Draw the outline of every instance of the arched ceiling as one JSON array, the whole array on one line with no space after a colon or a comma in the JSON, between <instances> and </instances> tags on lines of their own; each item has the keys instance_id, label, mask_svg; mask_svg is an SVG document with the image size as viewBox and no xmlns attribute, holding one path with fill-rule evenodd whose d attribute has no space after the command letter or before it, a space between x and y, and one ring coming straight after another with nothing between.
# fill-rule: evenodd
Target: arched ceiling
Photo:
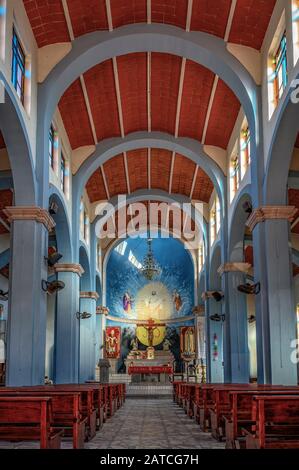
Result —
<instances>
[{"instance_id":1,"label":"arched ceiling","mask_svg":"<svg viewBox=\"0 0 299 470\"><path fill-rule=\"evenodd\" d=\"M190 2L186 0L135 0L111 0L107 2L109 6L107 11L106 0L91 0L87 2L80 0L23 0L26 10L29 19L39 47L60 42L69 42L71 38L68 22L70 22L74 37L78 37L87 33L99 30L109 30L111 26L115 28L132 23L144 23L148 22L169 24L185 29L188 20L190 31L200 31L224 38L232 4L232 0L219 0L215 1L201 0L194 0ZM232 23L228 40L230 42L260 49L276 0L238 0L234 13L231 20Z\"/></svg>"},{"instance_id":2,"label":"arched ceiling","mask_svg":"<svg viewBox=\"0 0 299 470\"><path fill-rule=\"evenodd\" d=\"M118 194L122 194L131 193L141 189L160 189L173 194L182 194L194 199L208 203L213 190L213 184L208 175L191 160L179 154L175 154L168 150L158 149L141 149L128 152L124 155L118 155L107 162L91 176L86 186L89 198L91 202L108 199Z\"/></svg>"},{"instance_id":3,"label":"arched ceiling","mask_svg":"<svg viewBox=\"0 0 299 470\"><path fill-rule=\"evenodd\" d=\"M173 55L154 52L141 52L112 58L95 66L79 77L65 92L59 101L59 109L73 150L95 145L105 139L115 137L124 137L130 133L138 131L158 131L168 133L175 137L188 137L210 146L214 146L226 150L240 109L240 102L226 84L210 70L190 60ZM276 0L219 0L214 2L205 0L93 0L86 2L79 0L24 0L24 5L39 48L53 44L69 42L87 33L104 30L111 31L122 26L134 23L161 23L175 26L186 31L198 31L210 34L229 42L260 50ZM208 176L192 162L181 155L154 149L143 149L118 155L93 174L86 187L91 201L106 199L120 193L127 193L144 188L156 188L208 202L214 186Z\"/></svg>"}]
</instances>

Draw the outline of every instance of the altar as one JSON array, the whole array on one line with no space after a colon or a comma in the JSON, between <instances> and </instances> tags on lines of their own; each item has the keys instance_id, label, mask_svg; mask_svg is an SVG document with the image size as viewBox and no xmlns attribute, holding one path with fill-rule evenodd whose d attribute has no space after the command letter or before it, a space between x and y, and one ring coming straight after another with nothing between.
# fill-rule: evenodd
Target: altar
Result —
<instances>
[{"instance_id":1,"label":"altar","mask_svg":"<svg viewBox=\"0 0 299 470\"><path fill-rule=\"evenodd\" d=\"M143 382L154 383L169 383L169 378L172 374L172 367L174 359L173 354L169 351L163 351L155 350L154 359L149 359L142 357L144 354L140 354L140 358L139 359L135 353L135 357L129 354L125 361L126 369L128 374L132 375L132 383L139 383ZM143 353L142 351L139 353Z\"/></svg>"}]
</instances>

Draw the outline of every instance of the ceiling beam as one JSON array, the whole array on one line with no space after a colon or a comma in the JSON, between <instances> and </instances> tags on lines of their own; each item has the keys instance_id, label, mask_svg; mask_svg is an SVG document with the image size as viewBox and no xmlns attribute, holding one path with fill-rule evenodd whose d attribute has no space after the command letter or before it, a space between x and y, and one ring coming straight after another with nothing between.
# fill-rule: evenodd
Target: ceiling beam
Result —
<instances>
[{"instance_id":1,"label":"ceiling beam","mask_svg":"<svg viewBox=\"0 0 299 470\"><path fill-rule=\"evenodd\" d=\"M147 0L147 23L150 24L151 24L152 20L151 9L151 0Z\"/></svg>"},{"instance_id":2,"label":"ceiling beam","mask_svg":"<svg viewBox=\"0 0 299 470\"><path fill-rule=\"evenodd\" d=\"M123 153L124 163L125 171L127 187L128 194L131 194L130 185L130 181L128 167L127 157L127 153L125 152Z\"/></svg>"},{"instance_id":3,"label":"ceiling beam","mask_svg":"<svg viewBox=\"0 0 299 470\"><path fill-rule=\"evenodd\" d=\"M184 81L185 72L186 60L185 58L182 58L181 68L179 85L179 89L177 103L176 115L175 126L175 136L177 139L179 131L180 115L181 109L182 97Z\"/></svg>"},{"instance_id":4,"label":"ceiling beam","mask_svg":"<svg viewBox=\"0 0 299 470\"><path fill-rule=\"evenodd\" d=\"M151 132L151 54L149 51L147 54L147 112L148 128L148 132Z\"/></svg>"},{"instance_id":5,"label":"ceiling beam","mask_svg":"<svg viewBox=\"0 0 299 470\"><path fill-rule=\"evenodd\" d=\"M93 118L89 99L84 78L84 76L80 74L80 79L82 91L84 96L85 103L87 111L91 129L93 137L94 143L96 146L98 142L94 121ZM62 0L62 4L66 21L68 29L69 35L72 42L75 39L71 20L68 7L67 2L66 0Z\"/></svg>"},{"instance_id":6,"label":"ceiling beam","mask_svg":"<svg viewBox=\"0 0 299 470\"><path fill-rule=\"evenodd\" d=\"M186 21L186 31L189 32L190 32L191 23L192 15L193 4L193 0L188 0L187 16Z\"/></svg>"},{"instance_id":7,"label":"ceiling beam","mask_svg":"<svg viewBox=\"0 0 299 470\"><path fill-rule=\"evenodd\" d=\"M105 189L108 201L110 198L110 197L107 181L106 176L105 174L103 165L100 166L100 167Z\"/></svg>"},{"instance_id":8,"label":"ceiling beam","mask_svg":"<svg viewBox=\"0 0 299 470\"><path fill-rule=\"evenodd\" d=\"M148 148L148 157L147 161L148 167L148 189L151 189L151 148Z\"/></svg>"},{"instance_id":9,"label":"ceiling beam","mask_svg":"<svg viewBox=\"0 0 299 470\"><path fill-rule=\"evenodd\" d=\"M105 0L106 5L106 9L108 24L109 31L112 31L113 29L113 22L112 18L111 7L110 0Z\"/></svg>"},{"instance_id":10,"label":"ceiling beam","mask_svg":"<svg viewBox=\"0 0 299 470\"><path fill-rule=\"evenodd\" d=\"M199 166L198 168L198 164L195 169L195 170L193 178L192 187L191 185L190 199L192 199L195 187L198 172Z\"/></svg>"},{"instance_id":11,"label":"ceiling beam","mask_svg":"<svg viewBox=\"0 0 299 470\"><path fill-rule=\"evenodd\" d=\"M210 118L213 105L219 79L219 78L216 74L215 76L209 102L206 117L203 131L202 142L203 146L205 144L209 123ZM235 12L237 1L238 0L232 0L228 19L227 23L224 37L224 41L227 42L229 37Z\"/></svg>"},{"instance_id":12,"label":"ceiling beam","mask_svg":"<svg viewBox=\"0 0 299 470\"><path fill-rule=\"evenodd\" d=\"M171 166L169 182L169 194L171 194L172 188L173 173L174 169L175 159L176 154L174 151L172 154Z\"/></svg>"}]
</instances>

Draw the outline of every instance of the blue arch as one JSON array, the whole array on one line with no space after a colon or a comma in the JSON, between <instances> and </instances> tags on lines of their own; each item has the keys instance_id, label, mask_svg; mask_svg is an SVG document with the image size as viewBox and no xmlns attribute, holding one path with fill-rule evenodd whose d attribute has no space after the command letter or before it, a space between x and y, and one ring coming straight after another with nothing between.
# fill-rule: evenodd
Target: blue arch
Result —
<instances>
[{"instance_id":1,"label":"blue arch","mask_svg":"<svg viewBox=\"0 0 299 470\"><path fill-rule=\"evenodd\" d=\"M72 239L71 234L71 227L68 213L66 205L64 199L60 194L58 190L55 186L51 185L49 195L49 202L55 202L58 206L58 212L52 216L56 224L55 228L58 250L63 256L63 262L67 263L71 263L73 259Z\"/></svg>"}]
</instances>

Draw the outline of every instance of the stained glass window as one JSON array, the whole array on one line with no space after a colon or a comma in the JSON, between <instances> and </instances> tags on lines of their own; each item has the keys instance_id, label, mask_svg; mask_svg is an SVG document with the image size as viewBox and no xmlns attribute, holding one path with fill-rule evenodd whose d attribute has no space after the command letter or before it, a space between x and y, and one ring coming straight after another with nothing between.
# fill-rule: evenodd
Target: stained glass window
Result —
<instances>
[{"instance_id":1,"label":"stained glass window","mask_svg":"<svg viewBox=\"0 0 299 470\"><path fill-rule=\"evenodd\" d=\"M12 52L12 82L18 96L24 105L25 85L25 54L15 30L13 28Z\"/></svg>"},{"instance_id":2,"label":"stained glass window","mask_svg":"<svg viewBox=\"0 0 299 470\"><path fill-rule=\"evenodd\" d=\"M288 78L287 69L287 47L286 32L284 32L277 51L273 60L274 74L274 97L277 104L280 99L287 85Z\"/></svg>"}]
</instances>

